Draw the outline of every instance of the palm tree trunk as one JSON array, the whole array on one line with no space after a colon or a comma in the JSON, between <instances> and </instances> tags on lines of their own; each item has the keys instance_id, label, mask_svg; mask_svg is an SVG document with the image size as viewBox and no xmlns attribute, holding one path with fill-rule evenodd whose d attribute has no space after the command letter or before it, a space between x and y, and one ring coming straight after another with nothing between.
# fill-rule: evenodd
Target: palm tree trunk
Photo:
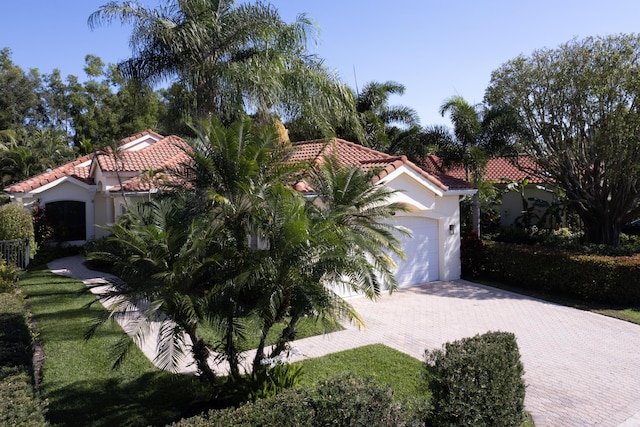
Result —
<instances>
[{"instance_id":1,"label":"palm tree trunk","mask_svg":"<svg viewBox=\"0 0 640 427\"><path fill-rule=\"evenodd\" d=\"M293 314L287 326L283 331L278 341L272 350L270 357L274 357L279 354L283 352L286 348L287 344L292 341L295 337L295 327L297 322L300 318L299 314Z\"/></svg>"},{"instance_id":2,"label":"palm tree trunk","mask_svg":"<svg viewBox=\"0 0 640 427\"><path fill-rule=\"evenodd\" d=\"M192 341L192 353L199 371L204 378L212 385L214 385L216 381L216 375L209 365L209 351L205 342L197 336L196 332L191 330L186 332Z\"/></svg>"}]
</instances>

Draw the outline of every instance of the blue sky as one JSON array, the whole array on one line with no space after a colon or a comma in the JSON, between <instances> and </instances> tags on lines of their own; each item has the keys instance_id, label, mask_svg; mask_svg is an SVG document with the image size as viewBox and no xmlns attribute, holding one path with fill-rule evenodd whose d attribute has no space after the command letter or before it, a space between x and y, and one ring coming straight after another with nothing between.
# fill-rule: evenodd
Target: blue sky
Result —
<instances>
[{"instance_id":1,"label":"blue sky","mask_svg":"<svg viewBox=\"0 0 640 427\"><path fill-rule=\"evenodd\" d=\"M406 86L405 96L392 98L391 104L402 104L416 109L423 125L450 124L437 112L444 99L457 94L472 103L481 102L492 71L505 62L521 54L527 55L537 49L557 46L572 39L590 36L640 32L640 2L636 0L535 0L406 0L384 1L344 0L271 0L271 4L279 10L284 20L292 22L299 13L306 13L320 28L319 44L311 49L325 59L325 64L336 71L351 88L361 87L368 82L394 80ZM116 24L90 31L87 25L87 17L108 0L21 0L3 2L0 30L0 48L10 47L13 61L23 69L38 68L41 73L49 73L57 67L63 75L74 74L83 78L84 56L90 53L101 57L105 62L114 63L129 56L129 28ZM143 5L152 6L158 4L159 0L142 0Z\"/></svg>"}]
</instances>

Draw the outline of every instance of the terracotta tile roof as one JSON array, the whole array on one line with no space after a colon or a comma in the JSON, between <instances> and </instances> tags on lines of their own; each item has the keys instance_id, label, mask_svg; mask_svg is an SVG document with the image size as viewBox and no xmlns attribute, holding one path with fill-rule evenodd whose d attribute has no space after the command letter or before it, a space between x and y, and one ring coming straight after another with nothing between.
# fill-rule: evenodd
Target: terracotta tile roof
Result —
<instances>
[{"instance_id":1,"label":"terracotta tile roof","mask_svg":"<svg viewBox=\"0 0 640 427\"><path fill-rule=\"evenodd\" d=\"M96 154L96 159L100 168L103 172L138 172L147 170L150 168L157 169L178 164L189 158L185 151L188 150L188 145L181 139L175 136L162 137L162 139L147 147L136 151L120 151L117 156L113 155L111 150L107 150ZM118 163L116 168L116 157Z\"/></svg>"},{"instance_id":2,"label":"terracotta tile roof","mask_svg":"<svg viewBox=\"0 0 640 427\"><path fill-rule=\"evenodd\" d=\"M124 138L121 142L121 146L147 135L154 136L158 141L146 147L136 151L123 150L119 153L118 172L136 172L140 174L150 169L163 170L179 167L188 157L185 151L189 146L183 140L176 136L165 137L151 130L146 131ZM3 190L10 193L19 193L31 191L65 176L71 177L91 185L95 183L89 176L92 163L96 163L103 172L116 172L115 160L109 149L102 152L97 152L72 161L53 169L7 187ZM137 176L122 183L126 191L149 191L151 184L142 176ZM159 184L157 178L153 184L157 188ZM120 187L118 186L110 191L120 191ZM166 178L167 183L173 180Z\"/></svg>"},{"instance_id":3,"label":"terracotta tile roof","mask_svg":"<svg viewBox=\"0 0 640 427\"><path fill-rule=\"evenodd\" d=\"M164 136L157 133L151 129L148 129L144 131L127 137L122 139L121 141L121 145L123 145L140 138L147 135L153 136L159 139L163 139L165 137Z\"/></svg>"},{"instance_id":4,"label":"terracotta tile roof","mask_svg":"<svg viewBox=\"0 0 640 427\"><path fill-rule=\"evenodd\" d=\"M19 182L12 184L3 190L10 193L25 193L41 187L64 177L70 177L90 185L94 183L92 178L89 177L91 155L87 155L72 161Z\"/></svg>"},{"instance_id":5,"label":"terracotta tile roof","mask_svg":"<svg viewBox=\"0 0 640 427\"><path fill-rule=\"evenodd\" d=\"M494 183L502 183L504 179L518 181L523 179L529 177L531 183L536 184L544 183L540 177L533 176L527 171L537 170L536 164L531 157L524 155L507 157L490 158L485 169L484 180ZM436 174L443 171L441 159L436 156L431 155L424 159L424 168L432 173ZM446 174L457 179L465 180L465 171L463 166L457 166L450 169L446 170Z\"/></svg>"},{"instance_id":6,"label":"terracotta tile roof","mask_svg":"<svg viewBox=\"0 0 640 427\"><path fill-rule=\"evenodd\" d=\"M446 191L450 188L470 188L468 183L443 174L436 176L411 162L404 156L395 156L384 153L338 138L330 140L317 140L300 142L293 144L293 153L289 161L296 162L306 161L317 162L322 162L325 156L334 154L343 166L358 166L365 171L378 170L378 175L374 178L374 182L378 181L404 165L421 175L442 190ZM298 183L299 188L303 189L306 184Z\"/></svg>"}]
</instances>

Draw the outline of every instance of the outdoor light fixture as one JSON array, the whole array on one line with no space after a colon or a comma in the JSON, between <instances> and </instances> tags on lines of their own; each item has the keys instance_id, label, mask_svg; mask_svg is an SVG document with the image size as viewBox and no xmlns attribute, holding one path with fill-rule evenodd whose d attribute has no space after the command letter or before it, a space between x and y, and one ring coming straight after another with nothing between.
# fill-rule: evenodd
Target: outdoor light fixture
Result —
<instances>
[{"instance_id":1,"label":"outdoor light fixture","mask_svg":"<svg viewBox=\"0 0 640 427\"><path fill-rule=\"evenodd\" d=\"M450 235L454 235L455 233L455 226L456 225L453 224L449 225L449 233Z\"/></svg>"}]
</instances>

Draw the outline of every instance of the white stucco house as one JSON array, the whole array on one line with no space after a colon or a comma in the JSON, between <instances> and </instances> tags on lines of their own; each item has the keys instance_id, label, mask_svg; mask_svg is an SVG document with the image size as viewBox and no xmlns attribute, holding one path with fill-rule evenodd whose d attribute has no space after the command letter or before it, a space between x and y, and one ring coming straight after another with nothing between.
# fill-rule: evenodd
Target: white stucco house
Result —
<instances>
[{"instance_id":1,"label":"white stucco house","mask_svg":"<svg viewBox=\"0 0 640 427\"><path fill-rule=\"evenodd\" d=\"M126 204L144 200L166 187L172 176L161 171L176 168L188 159L186 142L175 136L164 137L150 129L122 140L116 155L110 152L96 152L5 188L13 202L29 207L37 204L45 209L46 216L55 219L56 238L76 245L103 236L107 233L100 227L114 222L126 209ZM396 214L394 221L410 230L413 238L402 237L406 260L399 260L396 275L400 286L409 286L430 281L459 279L461 273L460 258L459 196L473 194L474 190L466 181L444 174L427 172L402 156L389 155L340 139L301 142L293 144L292 161L321 159L332 153L343 164L377 172L374 182L398 191L394 197L410 207L410 211ZM295 188L304 192L305 188Z\"/></svg>"}]
</instances>

